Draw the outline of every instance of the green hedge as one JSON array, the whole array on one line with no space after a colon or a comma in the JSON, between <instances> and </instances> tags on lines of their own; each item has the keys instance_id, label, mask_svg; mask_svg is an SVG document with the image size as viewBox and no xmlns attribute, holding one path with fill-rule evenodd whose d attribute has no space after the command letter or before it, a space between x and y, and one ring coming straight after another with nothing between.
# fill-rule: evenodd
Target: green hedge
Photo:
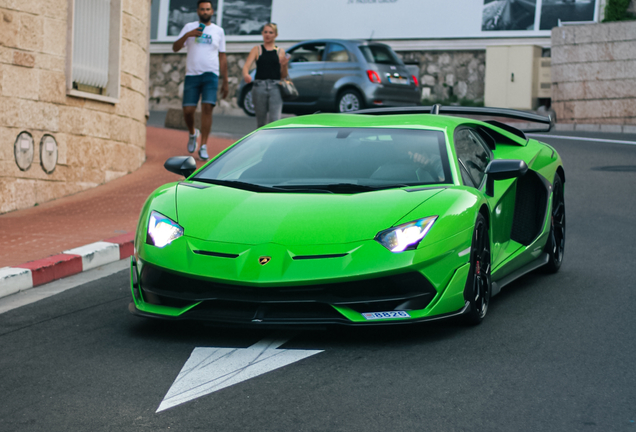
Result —
<instances>
[{"instance_id":1,"label":"green hedge","mask_svg":"<svg viewBox=\"0 0 636 432\"><path fill-rule=\"evenodd\" d=\"M628 20L632 20L636 19L635 15L626 11L628 10L631 0L608 0L605 9L605 13L603 22L623 21Z\"/></svg>"}]
</instances>

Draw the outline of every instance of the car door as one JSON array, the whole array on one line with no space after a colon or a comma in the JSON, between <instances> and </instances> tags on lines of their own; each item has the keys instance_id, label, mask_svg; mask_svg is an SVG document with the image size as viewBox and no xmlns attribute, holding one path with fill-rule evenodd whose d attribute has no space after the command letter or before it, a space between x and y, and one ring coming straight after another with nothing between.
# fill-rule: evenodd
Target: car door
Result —
<instances>
[{"instance_id":1,"label":"car door","mask_svg":"<svg viewBox=\"0 0 636 432\"><path fill-rule=\"evenodd\" d=\"M497 266L521 246L516 243L510 241L515 204L515 179L495 182L495 192L493 197L485 195L486 177L486 168L494 156L486 141L490 138L482 132L469 127L459 127L454 134L455 148L463 184L477 189L487 198L490 207L491 235L492 245L491 254L493 267Z\"/></svg>"},{"instance_id":2,"label":"car door","mask_svg":"<svg viewBox=\"0 0 636 432\"><path fill-rule=\"evenodd\" d=\"M299 97L295 100L285 104L294 105L306 105L310 106L316 104L321 94L324 68L324 60L323 56L325 52L326 43L315 42L298 45L289 51L290 56L288 66L289 76L299 92Z\"/></svg>"},{"instance_id":3,"label":"car door","mask_svg":"<svg viewBox=\"0 0 636 432\"><path fill-rule=\"evenodd\" d=\"M321 103L327 108L333 108L335 105L335 100L339 87L338 82L347 77L353 77L359 74L359 66L353 54L348 51L344 45L337 43L329 43L326 50L323 80L321 86Z\"/></svg>"}]
</instances>

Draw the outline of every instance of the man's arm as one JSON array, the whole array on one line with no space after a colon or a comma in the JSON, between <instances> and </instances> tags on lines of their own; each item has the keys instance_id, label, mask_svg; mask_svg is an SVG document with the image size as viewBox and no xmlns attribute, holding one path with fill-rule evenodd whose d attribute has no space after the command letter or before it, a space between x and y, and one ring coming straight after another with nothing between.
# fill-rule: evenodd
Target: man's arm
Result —
<instances>
[{"instance_id":1,"label":"man's arm","mask_svg":"<svg viewBox=\"0 0 636 432\"><path fill-rule=\"evenodd\" d=\"M219 52L219 59L220 71L223 81L221 89L221 98L224 99L228 97L229 91L228 70L226 52Z\"/></svg>"},{"instance_id":2,"label":"man's arm","mask_svg":"<svg viewBox=\"0 0 636 432\"><path fill-rule=\"evenodd\" d=\"M192 30L191 31L186 33L173 44L173 52L177 52L181 50L185 44L186 40L191 37L199 37L203 34L202 33L197 27L196 29Z\"/></svg>"}]
</instances>

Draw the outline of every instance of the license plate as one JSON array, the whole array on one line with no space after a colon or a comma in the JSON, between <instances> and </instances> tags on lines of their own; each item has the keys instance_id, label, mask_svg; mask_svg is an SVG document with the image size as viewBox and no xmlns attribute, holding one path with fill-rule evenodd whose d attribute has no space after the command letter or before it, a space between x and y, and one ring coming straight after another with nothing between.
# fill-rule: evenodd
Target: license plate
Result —
<instances>
[{"instance_id":1,"label":"license plate","mask_svg":"<svg viewBox=\"0 0 636 432\"><path fill-rule=\"evenodd\" d=\"M362 315L368 320L385 319L406 318L410 318L410 315L405 311L390 311L386 312L382 312L364 313Z\"/></svg>"},{"instance_id":2,"label":"license plate","mask_svg":"<svg viewBox=\"0 0 636 432\"><path fill-rule=\"evenodd\" d=\"M399 84L404 85L409 84L409 83L408 79L401 77L389 77L388 79L389 83L394 84Z\"/></svg>"}]
</instances>

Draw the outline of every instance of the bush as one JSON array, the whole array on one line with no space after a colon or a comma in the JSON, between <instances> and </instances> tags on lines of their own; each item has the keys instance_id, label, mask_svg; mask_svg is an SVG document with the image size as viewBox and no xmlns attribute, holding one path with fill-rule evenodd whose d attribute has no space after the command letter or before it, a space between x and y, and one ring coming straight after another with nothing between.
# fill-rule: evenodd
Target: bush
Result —
<instances>
[{"instance_id":1,"label":"bush","mask_svg":"<svg viewBox=\"0 0 636 432\"><path fill-rule=\"evenodd\" d=\"M605 13L603 22L610 22L619 21L632 20L636 19L636 16L633 14L626 11L630 7L631 0L608 0L605 9Z\"/></svg>"}]
</instances>

